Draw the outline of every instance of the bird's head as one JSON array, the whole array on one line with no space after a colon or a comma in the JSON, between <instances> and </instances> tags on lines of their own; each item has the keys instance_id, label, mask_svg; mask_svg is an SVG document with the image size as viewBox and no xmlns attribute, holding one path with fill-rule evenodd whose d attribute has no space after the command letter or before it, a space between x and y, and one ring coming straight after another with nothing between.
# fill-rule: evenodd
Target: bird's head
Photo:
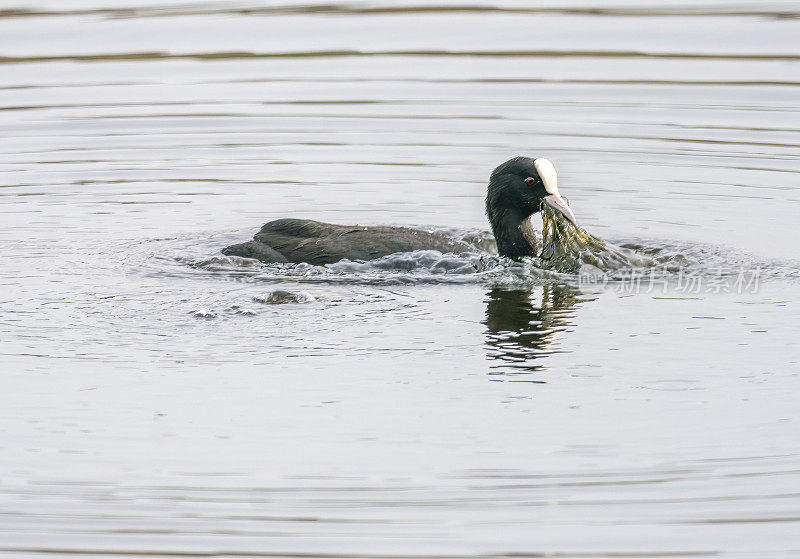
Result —
<instances>
[{"instance_id":1,"label":"bird's head","mask_svg":"<svg viewBox=\"0 0 800 559\"><path fill-rule=\"evenodd\" d=\"M488 216L493 225L498 221L510 219L525 219L538 212L542 201L556 210L577 227L577 221L567 202L559 193L555 168L549 160L542 158L535 159L521 156L511 159L498 166L491 174L486 201L486 208Z\"/></svg>"}]
</instances>

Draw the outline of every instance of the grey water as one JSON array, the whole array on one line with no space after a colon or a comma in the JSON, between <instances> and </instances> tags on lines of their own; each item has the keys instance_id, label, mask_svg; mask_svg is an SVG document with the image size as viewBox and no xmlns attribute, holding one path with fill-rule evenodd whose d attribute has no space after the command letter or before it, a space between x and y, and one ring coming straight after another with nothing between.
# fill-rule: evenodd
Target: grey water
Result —
<instances>
[{"instance_id":1,"label":"grey water","mask_svg":"<svg viewBox=\"0 0 800 559\"><path fill-rule=\"evenodd\" d=\"M311 2L307 1L13 0L0 7L0 557L216 557L397 558L528 557L603 558L703 557L776 558L800 556L800 428L798 424L800 291L798 236L800 197L800 3L793 1L548 0ZM489 242L482 201L491 168L516 154L550 158L559 170L559 185L587 232L659 261L658 265L577 275L542 270L535 262L509 263L485 253L454 255L424 252L326 266L271 266L220 254L220 248L248 239L270 218L301 217L346 224L415 225Z\"/></svg>"}]
</instances>

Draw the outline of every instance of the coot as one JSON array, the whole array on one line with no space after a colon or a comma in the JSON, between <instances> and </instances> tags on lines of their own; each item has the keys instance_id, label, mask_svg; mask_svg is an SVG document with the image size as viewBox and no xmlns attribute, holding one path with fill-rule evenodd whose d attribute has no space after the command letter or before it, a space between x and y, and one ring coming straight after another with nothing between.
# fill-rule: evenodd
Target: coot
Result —
<instances>
[{"instance_id":1,"label":"coot","mask_svg":"<svg viewBox=\"0 0 800 559\"><path fill-rule=\"evenodd\" d=\"M475 246L443 235L405 227L364 226L344 226L302 219L280 219L266 223L251 241L230 246L223 250L223 254L254 258L266 262L286 262L322 265L343 260L368 260L395 253L419 250L435 250L443 252L475 252ZM577 226L574 214L559 193L555 168L549 160L542 158L535 159L521 156L511 159L496 167L490 177L486 199L486 210L497 245L499 255L516 259L536 255L536 240L529 218L539 210L542 201L559 211L571 222Z\"/></svg>"}]
</instances>

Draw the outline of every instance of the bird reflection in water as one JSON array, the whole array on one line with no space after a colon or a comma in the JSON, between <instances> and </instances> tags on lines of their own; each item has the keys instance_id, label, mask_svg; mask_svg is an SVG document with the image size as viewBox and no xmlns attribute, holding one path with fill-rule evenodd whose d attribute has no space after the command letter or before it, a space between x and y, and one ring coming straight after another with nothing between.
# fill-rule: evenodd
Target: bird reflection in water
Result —
<instances>
[{"instance_id":1,"label":"bird reflection in water","mask_svg":"<svg viewBox=\"0 0 800 559\"><path fill-rule=\"evenodd\" d=\"M529 378L544 369L543 360L546 356L556 352L552 346L559 334L570 326L575 306L587 300L575 286L554 284L532 289L507 289L500 287L492 288L486 295L486 340L487 358L491 361L489 373L494 381L510 381L544 383L543 379Z\"/></svg>"}]
</instances>

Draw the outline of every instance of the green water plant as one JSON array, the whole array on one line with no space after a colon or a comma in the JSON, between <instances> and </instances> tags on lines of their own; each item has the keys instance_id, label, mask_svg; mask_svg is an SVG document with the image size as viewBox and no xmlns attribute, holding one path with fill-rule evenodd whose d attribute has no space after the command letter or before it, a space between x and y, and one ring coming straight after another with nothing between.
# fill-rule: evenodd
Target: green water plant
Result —
<instances>
[{"instance_id":1,"label":"green water plant","mask_svg":"<svg viewBox=\"0 0 800 559\"><path fill-rule=\"evenodd\" d=\"M563 273L578 273L590 266L604 271L647 266L652 263L652 259L646 255L634 250L617 246L589 233L571 222L559 211L544 201L541 202L540 209L543 225L543 239L540 260L543 268Z\"/></svg>"}]
</instances>

